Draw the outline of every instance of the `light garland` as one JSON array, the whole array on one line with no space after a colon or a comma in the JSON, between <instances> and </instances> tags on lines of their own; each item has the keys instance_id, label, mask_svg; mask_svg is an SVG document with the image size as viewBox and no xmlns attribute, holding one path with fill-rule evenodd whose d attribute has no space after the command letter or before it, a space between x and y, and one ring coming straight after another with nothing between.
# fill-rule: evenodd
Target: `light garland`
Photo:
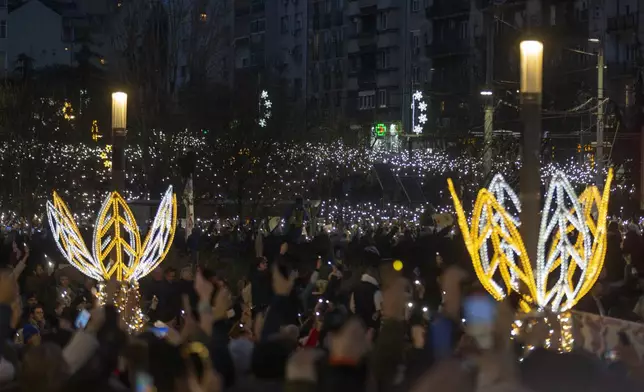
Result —
<instances>
[{"instance_id":1,"label":"light garland","mask_svg":"<svg viewBox=\"0 0 644 392\"><path fill-rule=\"evenodd\" d=\"M83 273L99 281L108 281L115 274L117 282L128 281L141 279L150 272L163 260L171 246L175 231L176 212L176 198L170 186L162 199L157 214L142 246L140 242L140 234L133 214L126 202L118 192L111 192L102 205L94 228L93 243L93 253L90 255L83 241L74 219L66 205L58 195L54 192L54 203L47 202L47 210L51 229L55 240L61 252L66 259ZM109 255L113 255L117 258L113 261Z\"/></svg>"},{"instance_id":2,"label":"light garland","mask_svg":"<svg viewBox=\"0 0 644 392\"><path fill-rule=\"evenodd\" d=\"M606 227L610 189L614 172L610 168L602 197L596 187L590 185L578 199L567 177L560 172L553 177L547 192L541 220L535 269L534 272L518 229L520 222L517 216L509 213L506 207L513 206L518 214L521 208L519 200L514 192L500 176L495 176L489 189L481 189L475 203L470 226L452 181L448 178L448 187L453 199L459 225L476 273L481 283L495 299L501 300L512 290L523 296L522 310L551 311L556 313L560 329L558 347L560 351L570 351L574 341L572 335L572 323L569 311L590 289L598 278L603 266L606 249ZM552 287L548 286L550 276L558 268L558 278ZM506 287L505 291L494 278L498 271ZM573 282L576 270L581 270L577 282ZM492 242L492 252L488 252L488 241ZM523 282L524 292L518 282ZM569 239L575 238L574 245ZM506 199L510 200L510 205L506 204ZM549 337L546 346L551 344Z\"/></svg>"},{"instance_id":3,"label":"light garland","mask_svg":"<svg viewBox=\"0 0 644 392\"><path fill-rule=\"evenodd\" d=\"M272 102L270 101L268 92L266 90L262 90L260 95L259 106L259 117L258 122L259 126L263 128L267 126L268 121L272 115Z\"/></svg>"},{"instance_id":4,"label":"light garland","mask_svg":"<svg viewBox=\"0 0 644 392\"><path fill-rule=\"evenodd\" d=\"M415 91L412 97L411 110L412 108L412 128L414 133L419 134L423 133L423 128L427 120L427 116L426 112L427 108L427 104L424 102L422 92L418 91ZM416 111L418 111L418 116L416 112Z\"/></svg>"}]
</instances>

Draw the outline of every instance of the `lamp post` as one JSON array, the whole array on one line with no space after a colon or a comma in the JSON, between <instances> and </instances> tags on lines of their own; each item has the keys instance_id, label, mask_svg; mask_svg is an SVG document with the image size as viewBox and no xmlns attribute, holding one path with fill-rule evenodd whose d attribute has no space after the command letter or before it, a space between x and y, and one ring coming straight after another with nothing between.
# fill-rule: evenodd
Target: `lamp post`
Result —
<instances>
[{"instance_id":1,"label":"lamp post","mask_svg":"<svg viewBox=\"0 0 644 392\"><path fill-rule=\"evenodd\" d=\"M522 209L520 218L521 224L520 230L530 260L537 260L536 253L538 245L540 202L540 164L541 126L541 113L543 70L543 44L538 41L531 40L520 42L521 78L520 76L521 110L524 124L523 139L523 153L520 177L520 198Z\"/></svg>"},{"instance_id":2,"label":"lamp post","mask_svg":"<svg viewBox=\"0 0 644 392\"><path fill-rule=\"evenodd\" d=\"M126 127L127 115L127 94L123 92L116 92L112 94L112 181L113 189L119 192L123 191L125 187L125 141L127 133Z\"/></svg>"}]
</instances>

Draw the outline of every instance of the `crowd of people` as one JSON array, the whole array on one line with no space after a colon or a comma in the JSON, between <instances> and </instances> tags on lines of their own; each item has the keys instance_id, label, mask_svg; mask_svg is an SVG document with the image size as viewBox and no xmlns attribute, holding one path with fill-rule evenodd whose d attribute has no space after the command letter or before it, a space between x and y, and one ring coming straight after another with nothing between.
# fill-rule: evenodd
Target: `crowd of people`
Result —
<instances>
[{"instance_id":1,"label":"crowd of people","mask_svg":"<svg viewBox=\"0 0 644 392\"><path fill-rule=\"evenodd\" d=\"M96 281L71 279L71 267L64 268L42 256L49 245L37 244L14 232L6 235L0 275L0 391L160 391L199 392L233 390L345 391L398 390L427 391L567 391L642 390L644 386L644 364L627 338L619 343L609 361L579 349L564 354L538 348L525 355L525 345L541 346L551 327L539 326L511 340L510 330L519 304L514 296L496 304L479 285L457 231L450 227L437 232L394 228L321 234L304 241L295 234L255 236L243 246L252 247L256 256L245 277L230 277L214 266L190 264L177 269L162 265L140 282L141 306L147 322L137 334L128 334L113 303L98 307ZM580 310L634 320L644 321L644 303L640 299L639 274L644 273L641 235L633 226L624 234L614 224L610 230L605 275L579 306ZM468 309L471 303L488 304L474 307L483 316Z\"/></svg>"}]
</instances>

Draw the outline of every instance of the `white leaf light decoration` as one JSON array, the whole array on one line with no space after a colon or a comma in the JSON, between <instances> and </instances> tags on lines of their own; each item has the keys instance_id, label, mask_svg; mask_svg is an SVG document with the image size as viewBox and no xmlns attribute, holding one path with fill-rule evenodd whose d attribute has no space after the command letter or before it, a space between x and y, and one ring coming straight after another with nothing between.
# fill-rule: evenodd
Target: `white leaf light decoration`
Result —
<instances>
[{"instance_id":1,"label":"white leaf light decoration","mask_svg":"<svg viewBox=\"0 0 644 392\"><path fill-rule=\"evenodd\" d=\"M176 204L174 201L174 195L171 188L169 188L162 199L150 230L147 235L143 245L143 249L137 264L133 269L132 275L132 279L138 280L144 277L161 263L165 257L171 246L174 232L174 222L176 215Z\"/></svg>"},{"instance_id":2,"label":"white leaf light decoration","mask_svg":"<svg viewBox=\"0 0 644 392\"><path fill-rule=\"evenodd\" d=\"M74 220L67 207L56 192L53 196L53 202L47 202L48 220L57 246L67 260L84 274L99 281L108 281L115 275L117 281L133 282L145 276L162 262L171 246L175 231L176 212L176 197L169 186L162 200L151 229L143 245L140 244L140 235L133 213L118 192L113 192L108 195L99 212L93 235L93 253L89 252Z\"/></svg>"},{"instance_id":3,"label":"white leaf light decoration","mask_svg":"<svg viewBox=\"0 0 644 392\"><path fill-rule=\"evenodd\" d=\"M602 196L595 186L588 187L578 198L564 174L558 171L552 179L546 197L541 219L540 233L534 272L518 230L520 223L518 216L521 207L518 197L500 175L495 176L488 189L481 189L475 203L470 226L467 220L451 179L448 183L453 199L460 227L477 275L484 287L499 301L511 290L521 294L526 303L537 309L547 309L557 312L565 312L571 309L590 289L597 279L602 268L606 250L606 226L610 189L613 173L610 169ZM505 291L495 277L498 271L505 286ZM592 217L595 209L597 218Z\"/></svg>"}]
</instances>

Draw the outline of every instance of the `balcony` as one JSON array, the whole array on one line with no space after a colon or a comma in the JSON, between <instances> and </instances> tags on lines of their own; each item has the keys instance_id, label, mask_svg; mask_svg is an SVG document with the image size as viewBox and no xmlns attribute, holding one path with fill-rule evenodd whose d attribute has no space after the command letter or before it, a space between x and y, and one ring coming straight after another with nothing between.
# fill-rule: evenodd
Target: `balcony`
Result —
<instances>
[{"instance_id":1,"label":"balcony","mask_svg":"<svg viewBox=\"0 0 644 392\"><path fill-rule=\"evenodd\" d=\"M469 15L470 11L470 2L463 0L434 0L434 4L426 8L426 17L429 19L436 19L447 18L464 15Z\"/></svg>"},{"instance_id":2,"label":"balcony","mask_svg":"<svg viewBox=\"0 0 644 392\"><path fill-rule=\"evenodd\" d=\"M372 7L377 8L377 5L378 1L376 0L358 0L358 4L360 9L365 8Z\"/></svg>"},{"instance_id":3,"label":"balcony","mask_svg":"<svg viewBox=\"0 0 644 392\"><path fill-rule=\"evenodd\" d=\"M623 15L612 17L607 18L607 32L625 31L634 29L636 26L636 14L629 14L627 15Z\"/></svg>"},{"instance_id":4,"label":"balcony","mask_svg":"<svg viewBox=\"0 0 644 392\"><path fill-rule=\"evenodd\" d=\"M638 68L635 62L609 62L607 65L607 75L612 78L633 77L637 74Z\"/></svg>"},{"instance_id":5,"label":"balcony","mask_svg":"<svg viewBox=\"0 0 644 392\"><path fill-rule=\"evenodd\" d=\"M347 5L346 12L347 16L354 16L360 14L360 10L359 5L357 0L353 0L355 1L349 1Z\"/></svg>"},{"instance_id":6,"label":"balcony","mask_svg":"<svg viewBox=\"0 0 644 392\"><path fill-rule=\"evenodd\" d=\"M469 54L471 48L468 41L462 40L455 40L450 42L444 41L437 42L431 43L427 46L427 53L428 57L434 58L439 57L460 56Z\"/></svg>"}]
</instances>

